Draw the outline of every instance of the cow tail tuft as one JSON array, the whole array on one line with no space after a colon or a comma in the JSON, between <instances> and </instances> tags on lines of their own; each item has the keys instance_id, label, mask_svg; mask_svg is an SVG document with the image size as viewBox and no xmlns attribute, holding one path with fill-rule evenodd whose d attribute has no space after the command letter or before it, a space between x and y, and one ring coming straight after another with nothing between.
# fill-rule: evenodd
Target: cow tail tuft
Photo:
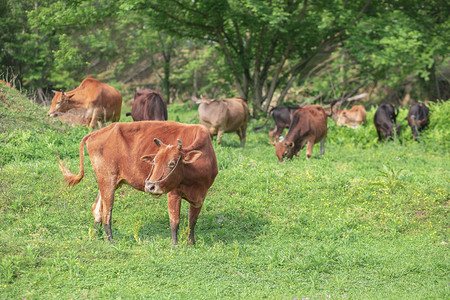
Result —
<instances>
[{"instance_id":1,"label":"cow tail tuft","mask_svg":"<svg viewBox=\"0 0 450 300\"><path fill-rule=\"evenodd\" d=\"M85 143L87 139L91 134L87 134L81 141L79 151L80 169L79 173L76 175L72 173L71 172L68 168L67 164L67 160L65 163L59 158L58 153L57 156L58 164L61 171L64 177L64 181L68 183L68 187L72 187L76 185L81 181L84 176L84 149Z\"/></svg>"}]
</instances>

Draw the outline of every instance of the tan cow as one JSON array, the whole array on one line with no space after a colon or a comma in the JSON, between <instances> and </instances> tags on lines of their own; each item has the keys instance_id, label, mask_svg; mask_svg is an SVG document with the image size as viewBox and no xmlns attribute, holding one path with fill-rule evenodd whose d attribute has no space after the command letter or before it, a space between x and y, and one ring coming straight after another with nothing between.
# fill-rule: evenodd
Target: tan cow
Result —
<instances>
[{"instance_id":1,"label":"tan cow","mask_svg":"<svg viewBox=\"0 0 450 300\"><path fill-rule=\"evenodd\" d=\"M50 116L56 117L62 113L71 112L75 114L79 114L82 118L88 120L88 127L95 128L97 121L101 127L102 122L116 122L120 120L121 107L122 103L122 95L114 88L93 78L88 77L82 81L79 87L69 92L60 92L54 91L55 95L47 115Z\"/></svg>"},{"instance_id":2,"label":"tan cow","mask_svg":"<svg viewBox=\"0 0 450 300\"><path fill-rule=\"evenodd\" d=\"M294 154L298 156L300 151L307 144L306 156L308 159L311 157L314 144L320 142L320 154L323 155L325 150L324 145L327 133L327 116L325 110L319 105L309 105L295 111L290 128L284 140L276 144L276 154L280 162L282 162L284 158L292 158Z\"/></svg>"},{"instance_id":3,"label":"tan cow","mask_svg":"<svg viewBox=\"0 0 450 300\"><path fill-rule=\"evenodd\" d=\"M218 101L205 98L199 99L192 97L192 100L196 103L200 103L198 110L201 124L206 126L209 130L211 137L217 135L217 142L220 146L223 133L235 132L238 134L242 147L245 146L247 122L248 122L248 107L245 101L241 98L237 97L223 100L224 101Z\"/></svg>"},{"instance_id":4,"label":"tan cow","mask_svg":"<svg viewBox=\"0 0 450 300\"><path fill-rule=\"evenodd\" d=\"M194 228L208 190L213 183L218 171L216 157L207 128L201 125L191 125L178 123L170 121L142 121L127 123L115 123L85 136L81 141L79 149L80 170L77 175L72 174L64 164L58 159L59 165L66 182L71 186L78 184L84 176L84 146L86 145L88 153L96 175L99 189L97 197L91 208L96 226L103 223L108 240L112 240L111 219L114 200L114 191L122 184L127 184L138 190L148 192L155 198L167 193L169 217L173 243L178 244L177 233L180 221L181 198L190 202L189 217L189 237L191 245L195 243Z\"/></svg>"},{"instance_id":5,"label":"tan cow","mask_svg":"<svg viewBox=\"0 0 450 300\"><path fill-rule=\"evenodd\" d=\"M360 105L354 105L349 111L348 109L340 110L337 114L337 123L335 123L339 126L346 126L352 128L356 128L361 124L366 122L366 116L367 114L365 109L364 106Z\"/></svg>"}]
</instances>

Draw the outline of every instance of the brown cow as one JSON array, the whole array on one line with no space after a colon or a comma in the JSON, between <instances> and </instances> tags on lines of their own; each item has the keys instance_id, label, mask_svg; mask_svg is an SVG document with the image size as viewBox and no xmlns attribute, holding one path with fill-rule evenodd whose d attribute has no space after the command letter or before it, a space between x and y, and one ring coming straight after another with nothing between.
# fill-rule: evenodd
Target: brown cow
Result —
<instances>
[{"instance_id":1,"label":"brown cow","mask_svg":"<svg viewBox=\"0 0 450 300\"><path fill-rule=\"evenodd\" d=\"M248 107L245 101L241 98L237 97L223 100L224 101L218 101L205 98L199 99L192 97L192 100L196 103L200 103L198 110L201 124L206 126L209 130L211 137L217 135L217 142L220 146L223 133L236 132L240 139L242 147L245 146L247 122L248 122Z\"/></svg>"},{"instance_id":2,"label":"brown cow","mask_svg":"<svg viewBox=\"0 0 450 300\"><path fill-rule=\"evenodd\" d=\"M153 120L165 121L168 119L167 108L166 103L160 94L156 91L148 89L137 91L134 95L134 99L132 108L131 115L134 121Z\"/></svg>"},{"instance_id":3,"label":"brown cow","mask_svg":"<svg viewBox=\"0 0 450 300\"><path fill-rule=\"evenodd\" d=\"M177 244L177 233L180 221L180 207L182 198L190 203L189 215L190 243L195 244L194 228L208 190L213 183L218 171L216 157L207 128L200 125L194 125L182 124L170 121L140 121L142 122L115 123L85 136L81 141L79 150L80 168L78 175L72 174L65 165L58 159L60 168L68 185L73 186L79 183L84 175L84 148L85 144L98 181L99 193L91 208L96 226L103 222L108 240L112 240L111 217L114 200L114 191L123 183L127 184L138 190L149 192L155 198L167 193L169 216L173 243ZM186 145L183 149L179 138Z\"/></svg>"},{"instance_id":4,"label":"brown cow","mask_svg":"<svg viewBox=\"0 0 450 300\"><path fill-rule=\"evenodd\" d=\"M281 163L285 157L291 159L294 154L298 156L300 150L304 148L305 144L308 143L307 147L306 156L309 160L311 156L314 144L320 142L320 154L324 155L324 144L327 133L327 116L325 110L319 105L310 105L299 109L294 113L292 122L289 130L284 140L276 144L276 154Z\"/></svg>"},{"instance_id":5,"label":"brown cow","mask_svg":"<svg viewBox=\"0 0 450 300\"><path fill-rule=\"evenodd\" d=\"M352 128L356 128L361 124L366 122L366 116L367 114L365 109L364 106L360 105L354 105L349 111L348 109L340 110L337 114L337 120L336 124L339 126L346 126Z\"/></svg>"},{"instance_id":6,"label":"brown cow","mask_svg":"<svg viewBox=\"0 0 450 300\"><path fill-rule=\"evenodd\" d=\"M79 87L69 92L60 92L54 91L55 95L52 101L51 106L47 115L55 117L61 113L65 113L74 109L76 109L76 113L81 115L85 119L89 120L89 127L94 128L97 122L101 125L102 121L105 122L111 121L116 122L120 120L121 107L122 103L122 95L114 88L93 78L88 77L82 81Z\"/></svg>"}]
</instances>

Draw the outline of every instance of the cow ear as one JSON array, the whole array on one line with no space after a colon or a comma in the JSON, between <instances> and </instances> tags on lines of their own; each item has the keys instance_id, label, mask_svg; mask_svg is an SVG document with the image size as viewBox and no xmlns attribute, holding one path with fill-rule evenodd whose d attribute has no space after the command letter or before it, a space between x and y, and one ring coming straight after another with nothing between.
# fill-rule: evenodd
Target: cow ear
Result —
<instances>
[{"instance_id":1,"label":"cow ear","mask_svg":"<svg viewBox=\"0 0 450 300\"><path fill-rule=\"evenodd\" d=\"M149 164L154 164L154 155L144 155L146 156L142 156L141 159L140 157L141 161L145 162Z\"/></svg>"},{"instance_id":2,"label":"cow ear","mask_svg":"<svg viewBox=\"0 0 450 300\"><path fill-rule=\"evenodd\" d=\"M202 154L202 152L197 150L193 150L185 154L184 158L183 159L183 163L185 164L189 164L193 163L199 159Z\"/></svg>"}]
</instances>

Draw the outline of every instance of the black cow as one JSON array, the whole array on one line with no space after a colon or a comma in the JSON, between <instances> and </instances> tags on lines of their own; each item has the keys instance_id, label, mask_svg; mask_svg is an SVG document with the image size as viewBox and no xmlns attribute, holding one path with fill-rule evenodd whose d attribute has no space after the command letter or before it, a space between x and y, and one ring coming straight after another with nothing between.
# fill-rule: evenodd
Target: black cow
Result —
<instances>
[{"instance_id":1,"label":"black cow","mask_svg":"<svg viewBox=\"0 0 450 300\"><path fill-rule=\"evenodd\" d=\"M384 104L380 104L374 116L374 124L376 128L378 136L379 141L383 140L382 139L382 135L385 137L389 137L394 135L394 124L396 124L396 118L399 112L398 108L393 108L395 107L391 104L382 103ZM397 126L397 135L400 128L400 123Z\"/></svg>"},{"instance_id":2,"label":"black cow","mask_svg":"<svg viewBox=\"0 0 450 300\"><path fill-rule=\"evenodd\" d=\"M268 113L267 117L263 125L259 127L254 128L255 131L262 129L267 123L271 115L272 115L275 122L275 127L269 131L269 137L272 145L279 141L279 137L282 133L285 128L289 128L290 124L292 120L292 117L295 111L301 107L299 106L276 106L271 109ZM275 142L273 141L275 137Z\"/></svg>"},{"instance_id":3,"label":"black cow","mask_svg":"<svg viewBox=\"0 0 450 300\"><path fill-rule=\"evenodd\" d=\"M411 107L406 118L411 129L413 136L414 140L416 140L418 135L418 132L422 131L428 124L429 119L428 118L429 113L429 109L425 104L421 103L414 103Z\"/></svg>"}]
</instances>

